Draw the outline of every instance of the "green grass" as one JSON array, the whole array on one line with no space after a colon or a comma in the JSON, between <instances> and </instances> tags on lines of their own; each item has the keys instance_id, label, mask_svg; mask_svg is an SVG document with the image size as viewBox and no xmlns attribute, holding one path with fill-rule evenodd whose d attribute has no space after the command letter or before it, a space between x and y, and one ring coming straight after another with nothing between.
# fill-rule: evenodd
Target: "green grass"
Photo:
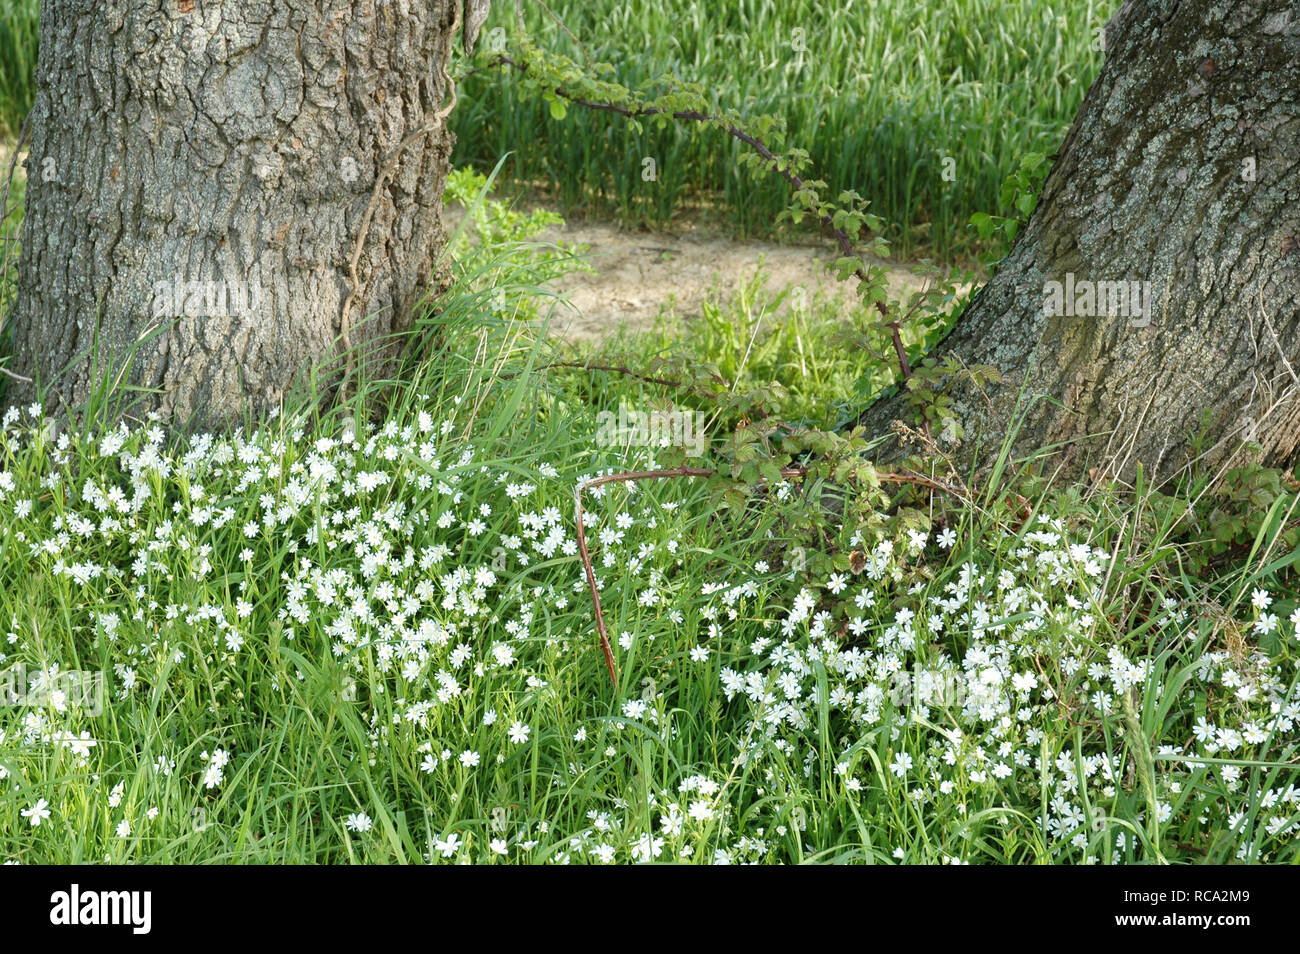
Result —
<instances>
[{"instance_id":1,"label":"green grass","mask_svg":"<svg viewBox=\"0 0 1300 954\"><path fill-rule=\"evenodd\" d=\"M25 116L33 101L35 92L35 73L38 33L39 0L8 0L0 12L0 137L15 137L20 130Z\"/></svg>"},{"instance_id":2,"label":"green grass","mask_svg":"<svg viewBox=\"0 0 1300 954\"><path fill-rule=\"evenodd\" d=\"M649 331L639 332L617 329L598 344L564 349L564 359L609 367L655 368L659 374L676 380L706 367L726 381L728 390L735 394L762 387L775 387L780 419L823 428L842 426L862 404L854 395L865 378L867 390L879 390L894 382L894 367L881 365L869 352L855 345L855 332L872 321L874 309L857 306L846 308L841 301L820 295L800 300L791 289L770 289L762 268L733 295L710 294L701 304L700 314L686 319L666 309ZM571 387L587 387L593 399L609 372L574 372ZM907 346L915 348L921 341L910 325L903 329ZM691 406L706 411L711 405L706 401L694 401Z\"/></svg>"},{"instance_id":3,"label":"green grass","mask_svg":"<svg viewBox=\"0 0 1300 954\"><path fill-rule=\"evenodd\" d=\"M119 426L102 418L62 434L25 409L0 420L0 672L40 673L65 691L72 671L104 680L103 704L40 687L0 712L0 860L39 862L550 862L579 861L1015 863L1296 861L1297 552L1280 544L1297 504L1284 496L1226 562L1198 563L1205 542L1166 497L1046 489L1023 462L998 468L979 490L960 495L853 496L833 512L795 486L756 492L740 512L714 507L705 482L657 480L586 493L586 526L606 617L618 646L619 685L608 684L574 539L574 485L589 474L653 466L658 447L602 439L601 410L662 408L665 388L626 376L537 369L558 357L540 334L556 302L545 281L573 263L529 236L541 224L488 204L454 247L460 284L418 322L410 360L398 383L369 382L333 411L301 403L232 435L173 442L157 425ZM832 400L852 373L797 315L756 334L723 326L764 299L752 288L738 305L721 303L690 359L723 365L748 385L802 357L809 388L791 408ZM657 336L624 339L626 360L652 359L663 347ZM453 179L451 194L470 201L484 180L467 174ZM1012 489L1030 498L1031 518L1005 504ZM710 414L710 434L723 438L725 418Z\"/></svg>"},{"instance_id":4,"label":"green grass","mask_svg":"<svg viewBox=\"0 0 1300 954\"><path fill-rule=\"evenodd\" d=\"M6 200L8 213L0 223L0 341L5 341L5 318L8 314L16 281L19 256L19 240L25 207L26 179L21 170L15 167L15 174L5 197L4 178L0 178L0 197ZM5 161L0 167L0 177L8 176L9 161Z\"/></svg>"},{"instance_id":5,"label":"green grass","mask_svg":"<svg viewBox=\"0 0 1300 954\"><path fill-rule=\"evenodd\" d=\"M0 861L26 862L283 863L666 861L957 863L1297 862L1300 592L1296 488L1277 474L1241 473L1217 491L1194 479L1170 495L1046 487L1031 461L1004 461L975 488L946 496L893 487L891 496L824 487L757 487L741 510L718 508L707 482L676 479L612 486L584 496L595 574L618 654L618 685L605 675L574 535L574 485L596 473L653 467L662 449L637 434L610 441L602 412L700 412L717 449L741 421L731 396L769 387L776 418L828 427L845 416L845 396L887 384L890 368L850 344L866 317L824 301L793 303L757 278L733 297L712 299L687 336L671 314L651 334L623 335L594 356L555 348L543 331L558 302L548 282L579 262L532 237L549 219L481 200L486 180L461 170L447 193L470 209L449 250L460 283L418 322L398 381L365 381L346 404L326 411L302 399L232 435L174 440L155 424L118 425L103 395L81 430L61 431L27 408L0 416ZM669 67L757 113L776 103L824 154L821 168L900 210L913 241L940 245L970 209L998 209L997 190L1021 153L1052 145L1081 91L1096 10L1070 4L1067 29L1041 4L892 5L893 18L870 21L856 5L835 20L795 3L677 7L675 40L645 13L597 3L565 16L591 47L622 51L626 79ZM477 92L467 83L464 144L514 151L573 201L659 222L684 200L720 195L735 226L756 231L786 199L734 176L725 143L665 133L657 194L638 191L642 141L574 113L561 125ZM710 366L727 383L712 400L623 374L542 367L578 358L666 376ZM750 43L771 63L796 24L812 25L804 69L823 86L799 87L793 74L728 66ZM936 131L960 170L950 193L933 185ZM867 62L874 81L824 91ZM4 54L0 90L12 88L17 54Z\"/></svg>"},{"instance_id":6,"label":"green grass","mask_svg":"<svg viewBox=\"0 0 1300 954\"><path fill-rule=\"evenodd\" d=\"M592 60L615 63L617 80L635 89L667 72L703 86L718 108L783 117L790 144L809 150L816 175L829 183L829 194L856 188L894 228L887 235L903 254L919 246L947 256L967 248L966 221L972 213L999 208L998 190L1021 154L1055 150L1102 61L1090 47L1114 3L1091 0L961 0L940 4L924 0L831 4L806 0L738 0L726 4L684 0L630 4L616 0L559 1L549 5L577 36ZM487 71L466 78L453 119L458 161L489 168L500 155L513 151L509 174L559 197L567 213L578 209L633 224L663 225L675 214L703 202L715 208L727 226L743 234L767 234L790 198L775 176L756 183L738 161L743 145L684 125L635 133L619 118L572 108L564 121L553 121L545 103L522 100L512 77ZM582 60L580 50L533 4L525 4L527 24L546 46ZM513 19L510 4L494 9L486 31L500 25L508 48ZM658 181L641 180L643 157L656 159ZM945 156L952 159L953 182L943 179ZM808 52L795 53L797 29Z\"/></svg>"},{"instance_id":7,"label":"green grass","mask_svg":"<svg viewBox=\"0 0 1300 954\"><path fill-rule=\"evenodd\" d=\"M34 97L39 3L35 0L14 0L0 10L0 142L9 145L17 138ZM19 248L17 243L23 215L26 181L22 170L17 167L5 197L11 156L0 152L0 197L6 198L8 213L0 223L0 353L6 353L10 335L6 332L5 319L9 312L15 282ZM0 381L0 396L6 384Z\"/></svg>"},{"instance_id":8,"label":"green grass","mask_svg":"<svg viewBox=\"0 0 1300 954\"><path fill-rule=\"evenodd\" d=\"M902 255L921 249L946 258L969 256L978 249L965 224L971 214L999 208L998 189L1025 152L1050 153L1060 142L1102 60L1091 44L1114 5L1110 0L961 0L940 4L925 0L830 4L808 0L738 0L724 4L687 0L629 4L618 0L561 1L549 5L578 37L590 58L615 63L617 80L637 89L667 72L708 90L717 108L782 117L790 144L809 150L816 175L828 181L830 195L856 188L890 226L885 235ZM560 200L567 215L578 211L661 227L683 212L702 210L737 234L773 236L776 216L790 201L783 184L769 175L756 182L738 161L743 145L684 124L635 132L620 118L574 109L558 123L542 102L523 99L511 75L485 71L464 78L453 119L458 163L489 169L503 153L514 153L507 172L515 183L539 188ZM13 0L0 14L0 135L15 135L34 96L37 0ZM525 3L525 22L553 50L582 55L535 3ZM498 3L484 32L484 47L498 26L508 48L514 6ZM655 158L658 180L642 181L643 158Z\"/></svg>"}]
</instances>

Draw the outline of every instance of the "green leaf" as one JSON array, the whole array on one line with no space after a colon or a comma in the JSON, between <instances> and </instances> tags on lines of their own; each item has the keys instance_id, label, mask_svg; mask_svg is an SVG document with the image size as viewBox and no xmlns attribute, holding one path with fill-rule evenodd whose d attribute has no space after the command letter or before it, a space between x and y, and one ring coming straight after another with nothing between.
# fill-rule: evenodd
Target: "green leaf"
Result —
<instances>
[{"instance_id":1,"label":"green leaf","mask_svg":"<svg viewBox=\"0 0 1300 954\"><path fill-rule=\"evenodd\" d=\"M761 474L769 483L779 483L782 478L780 468L773 460L765 460L760 463L759 468Z\"/></svg>"}]
</instances>

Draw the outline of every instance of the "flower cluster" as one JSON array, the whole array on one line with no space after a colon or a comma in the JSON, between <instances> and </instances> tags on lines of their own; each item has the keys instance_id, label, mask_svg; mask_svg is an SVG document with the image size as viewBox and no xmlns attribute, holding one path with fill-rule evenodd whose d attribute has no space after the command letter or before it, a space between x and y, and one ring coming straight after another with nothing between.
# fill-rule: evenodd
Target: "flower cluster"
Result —
<instances>
[{"instance_id":1,"label":"flower cluster","mask_svg":"<svg viewBox=\"0 0 1300 954\"><path fill-rule=\"evenodd\" d=\"M606 448L564 465L494 455L474 442L455 402L370 425L343 418L316 429L278 418L255 431L170 445L156 422L77 437L46 426L37 407L0 423L0 570L6 582L0 668L25 667L24 701L0 711L0 852L9 860L45 860L74 831L112 859L167 858L177 843L237 845L252 857L289 858L304 840L321 839L321 857L582 863L834 860L1120 862L1163 858L1183 845L1228 846L1228 857L1265 862L1293 854L1300 800L1292 770L1299 713L1294 644L1300 613L1262 586L1250 595L1248 621L1147 585L1131 596L1114 582L1133 578L1119 558L1048 515L1019 530L997 522L899 531L827 528L856 554L846 569L811 580L776 529L730 540L701 492L681 483L609 483L587 493L585 521L599 589L617 646L621 684L612 694L603 678L572 519L573 488L615 466L654 466L652 455L616 462ZM67 677L93 665L107 687L101 714ZM777 508L796 495L785 485L764 504Z\"/></svg>"}]
</instances>

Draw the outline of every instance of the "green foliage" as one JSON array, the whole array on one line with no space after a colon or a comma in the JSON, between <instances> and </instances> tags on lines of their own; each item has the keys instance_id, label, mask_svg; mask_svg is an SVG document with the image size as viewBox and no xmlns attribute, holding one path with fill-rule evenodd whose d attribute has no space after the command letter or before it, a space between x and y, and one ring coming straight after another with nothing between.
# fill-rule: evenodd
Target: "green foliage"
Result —
<instances>
[{"instance_id":1,"label":"green foliage","mask_svg":"<svg viewBox=\"0 0 1300 954\"><path fill-rule=\"evenodd\" d=\"M965 439L965 432L953 407L951 388L958 381L966 381L978 390L1001 380L1000 371L987 365L964 366L954 356L948 355L941 361L933 357L925 357L905 385L907 401L922 425L943 438L945 444Z\"/></svg>"},{"instance_id":2,"label":"green foliage","mask_svg":"<svg viewBox=\"0 0 1300 954\"><path fill-rule=\"evenodd\" d=\"M991 267L1006 253L1036 206L1042 183L1051 167L1047 156L1037 152L1025 154L1021 157L1016 168L1004 181L1000 190L998 208L1008 210L1006 215L977 212L971 215L969 223L983 242L991 243L985 262Z\"/></svg>"},{"instance_id":3,"label":"green foliage","mask_svg":"<svg viewBox=\"0 0 1300 954\"><path fill-rule=\"evenodd\" d=\"M827 6L814 0L744 0L728 3L676 0L653 4L627 4L616 0L548 3L585 47L580 51L536 3L523 3L525 26L548 50L617 63L618 80L640 90L669 73L699 84L710 113L738 109L747 115L770 115L827 183L826 195L857 188L886 225L884 237L905 255L922 246L946 257L974 250L960 227L974 211L998 207L999 187L1025 152L1049 152L1057 146L1102 60L1090 43L1115 4L1088 0L1052 4L1037 0L964 0L941 4L911 0ZM676 214L704 203L740 234L769 235L792 226L777 221L787 202L775 189L755 193L746 146L686 126L648 123L627 126L609 115L570 108L564 124L552 122L549 101L535 100L512 76L488 71L465 78L454 122L460 160L484 167L509 150L517 153L508 172L514 182L544 188L561 199L565 208L615 216L629 224L667 225ZM510 4L495 6L487 28L499 27L513 55L517 32ZM651 183L641 179L643 158L655 157L660 177ZM955 164L951 181L943 177L949 157Z\"/></svg>"},{"instance_id":4,"label":"green foliage","mask_svg":"<svg viewBox=\"0 0 1300 954\"><path fill-rule=\"evenodd\" d=\"M595 59L617 60L620 82L638 89L671 73L698 83L707 112L721 112L743 103L745 113L774 117L764 137L782 127L826 179L828 194L866 187L865 198L884 224L884 238L905 254L923 246L946 256L972 251L958 227L976 210L995 208L1002 182L1015 172L1015 156L1054 149L1101 62L1090 41L1114 3L1079 0L1060 5L1012 0L966 0L941 5L905 0L828 9L812 0L715 4L694 0L631 6L613 0L579 3L550 4ZM784 196L753 191L749 153L740 144L666 122L619 124L611 116L575 111L551 93L536 101L517 82L486 70L461 81L461 102L451 119L458 141L457 163L488 168L504 153L516 153L508 174L516 184L541 185L561 198L565 208L613 213L625 222L664 225L685 208L708 202L740 234L771 234L781 226ZM34 97L38 0L13 0L0 13L0 135L15 135ZM525 26L555 51L580 52L535 3L524 3ZM516 40L512 4L497 4L485 30L503 29L508 50ZM655 157L660 176L650 183L641 179L643 158ZM947 158L955 162L955 179L943 178ZM480 40L481 57L491 57L490 44Z\"/></svg>"},{"instance_id":5,"label":"green foliage","mask_svg":"<svg viewBox=\"0 0 1300 954\"><path fill-rule=\"evenodd\" d=\"M451 262L458 283L417 321L409 376L357 386L347 404L323 413L313 401L224 437L167 440L161 428L90 419L81 431L61 432L24 409L0 423L0 671L103 673L107 683L101 712L72 697L0 707L0 859L36 862L305 863L650 861L863 862L1295 862L1295 622L1279 620L1297 595L1267 520L1250 560L1193 575L1171 530L1185 505L1047 490L1020 474L974 490L939 472L933 484L877 469L862 436L782 415L834 399L847 375L817 315L775 322L774 341L722 325L766 298L751 288L747 307L718 306L704 351L725 365L740 341L763 362L727 364L735 386L677 352L656 355L675 387L625 374L542 367L559 356L541 336L546 290L534 255L565 256L529 240L535 222L492 203L489 180L462 173L452 186L474 234ZM718 469L716 477L613 484L587 494L584 523L618 657L619 685L606 681L573 537L573 487L594 475L690 463ZM624 404L635 411L711 409L703 448L606 437L599 415ZM783 370L800 347L806 373L798 403L754 368ZM1232 493L1277 512L1290 490L1262 478ZM968 697L929 697L920 674L956 675Z\"/></svg>"},{"instance_id":6,"label":"green foliage","mask_svg":"<svg viewBox=\"0 0 1300 954\"><path fill-rule=\"evenodd\" d=\"M873 255L886 255L889 247L881 235L883 220L868 211L867 202L855 190L843 189L834 202L825 198L826 181L806 178L811 157L803 147L785 147L781 118L769 115L745 118L734 110L711 109L702 89L665 74L652 84L659 91L638 93L610 78L617 72L611 63L578 63L566 56L543 50L524 32L515 36L513 58L498 54L498 61L521 71L520 89L549 102L564 101L623 116L639 131L642 118L661 125L673 120L709 125L750 147L741 159L750 169L774 171L788 182L792 200L776 217L799 224L806 216L830 229L843 253L829 268L841 280L855 280L855 291L869 315L873 305L880 318L863 322L851 345L880 361L855 381L854 394L865 400L875 395L877 386L900 382L926 434L937 426L949 441L964 437L948 391L959 378L979 388L1000 378L994 367L964 367L951 358L942 363L927 357L914 369L908 356L908 336L931 346L954 325L969 298L957 289L973 280L969 273L915 295L905 316L897 316L898 304L888 305L883 269L873 265L862 246L863 233L875 233L864 249ZM977 213L970 222L984 241L996 238L1003 252L1036 206L1038 190L1050 167L1043 153L1028 153L1003 184L1000 194L1001 205L1014 209L1010 217ZM897 373L887 370L896 362Z\"/></svg>"},{"instance_id":7,"label":"green foliage","mask_svg":"<svg viewBox=\"0 0 1300 954\"><path fill-rule=\"evenodd\" d=\"M362 381L343 405L326 410L311 399L226 437L169 438L151 422L132 428L93 414L73 432L17 408L0 423L0 667L106 675L103 710L51 695L0 710L0 858L28 863L586 861L1226 863L1296 861L1297 626L1297 490L1282 474L1244 467L1213 491L1050 490L1031 474L1001 471L970 488L936 458L907 474L877 468L865 435L835 427L848 380L865 391L894 381L893 330L913 350L944 334L965 302L954 282L887 311L899 328L881 323L882 286L869 274L856 308L793 304L755 280L731 301L711 301L697 332L674 344L665 327L601 357L560 352L544 336L552 277L580 265L571 250L534 241L550 217L519 214L491 196L495 177L457 172L447 190L467 212L447 251L454 287L417 316L404 373L395 381ZM575 487L597 474L688 466L713 474L606 486L589 493L585 522L604 608L618 645L619 684L605 682L570 521ZM533 73L544 109L565 113L549 82L606 100L692 110L708 100L668 79L649 102L575 64L553 59ZM877 226L856 194L812 182L794 192L792 214L825 214L854 237ZM922 361L906 384L931 428L949 428L944 384L957 374L988 381L990 370ZM611 439L601 416L628 406L634 414L703 416L700 445L634 433ZM1027 216L1042 165L1019 170L1002 203ZM961 698L935 695L920 676L961 677ZM790 149L777 161L801 171L812 154ZM551 367L586 357L615 371ZM779 121L756 119L750 127L777 141Z\"/></svg>"},{"instance_id":8,"label":"green foliage","mask_svg":"<svg viewBox=\"0 0 1300 954\"><path fill-rule=\"evenodd\" d=\"M5 6L0 7L0 138L17 136L35 96L35 72L38 41L38 22L39 0L6 0Z\"/></svg>"},{"instance_id":9,"label":"green foliage","mask_svg":"<svg viewBox=\"0 0 1300 954\"><path fill-rule=\"evenodd\" d=\"M475 239L485 247L497 247L502 250L510 248L513 243L521 243L534 237L551 225L562 224L563 218L541 208L527 213L518 211L499 199L484 199L491 193L494 180L468 167L453 169L447 178L444 194L444 203L461 205L469 219L470 229L457 232L457 240L450 249L452 256L462 257L468 254L471 242Z\"/></svg>"},{"instance_id":10,"label":"green foliage","mask_svg":"<svg viewBox=\"0 0 1300 954\"><path fill-rule=\"evenodd\" d=\"M1290 526L1272 526L1279 514L1286 515L1294 512L1296 500L1297 483L1276 469L1253 466L1230 469L1200 508L1208 512L1207 523L1218 552L1233 546L1246 546L1255 542L1263 530L1272 529L1270 535L1283 550L1293 550L1300 544L1300 523L1292 522Z\"/></svg>"},{"instance_id":11,"label":"green foliage","mask_svg":"<svg viewBox=\"0 0 1300 954\"><path fill-rule=\"evenodd\" d=\"M493 197L499 164L489 177L469 168L454 169L448 176L444 194L445 203L459 207L464 217L459 227L454 230L443 255L453 261L460 270L478 268L486 260L492 260L498 268L507 269L517 265L526 266L534 281L539 284L575 271L591 271L590 267L581 257L585 249L573 245L538 242L536 237L550 226L563 223L562 216L542 209L525 212L518 211L509 203Z\"/></svg>"},{"instance_id":12,"label":"green foliage","mask_svg":"<svg viewBox=\"0 0 1300 954\"><path fill-rule=\"evenodd\" d=\"M839 301L818 295L806 300L795 296L793 289L770 290L761 267L752 279L730 296L711 295L702 302L700 316L688 322L667 313L652 332L626 339L614 339L602 348L606 358L640 368L653 359L671 355L681 363L719 375L733 393L744 393L755 388L772 388L777 400L770 414L776 419L833 428L849 413L853 382L866 374L891 374L876 357L853 344L855 329L870 324L875 314L862 305L848 311ZM739 419L734 411L724 411L723 422L734 425ZM909 344L918 341L909 331Z\"/></svg>"},{"instance_id":13,"label":"green foliage","mask_svg":"<svg viewBox=\"0 0 1300 954\"><path fill-rule=\"evenodd\" d=\"M469 168L454 169L447 178L443 201L460 209L461 218L442 253L461 285L463 295L472 295L474 303L499 319L538 321L549 315L558 300L544 288L549 281L575 271L590 271L579 246L541 242L536 238L546 227L562 223L562 217L540 209L525 213L514 209L511 204L493 196L501 163L487 176ZM430 303L430 308L442 307L441 303Z\"/></svg>"},{"instance_id":14,"label":"green foliage","mask_svg":"<svg viewBox=\"0 0 1300 954\"><path fill-rule=\"evenodd\" d=\"M1206 485L1206 477L1190 483L1176 494L1152 493L1150 497L1154 524L1163 527L1170 538L1188 543L1187 559L1194 572L1207 575L1217 567L1248 557L1266 541L1275 553L1282 555L1300 553L1300 487L1289 473L1252 464L1230 469L1216 482Z\"/></svg>"}]
</instances>

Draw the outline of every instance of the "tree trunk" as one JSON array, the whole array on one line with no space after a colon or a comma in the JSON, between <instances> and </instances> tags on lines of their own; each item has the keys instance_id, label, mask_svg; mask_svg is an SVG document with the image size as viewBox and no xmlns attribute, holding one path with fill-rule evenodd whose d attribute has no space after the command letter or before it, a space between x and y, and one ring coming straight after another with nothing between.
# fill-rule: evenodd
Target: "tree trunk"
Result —
<instances>
[{"instance_id":1,"label":"tree trunk","mask_svg":"<svg viewBox=\"0 0 1300 954\"><path fill-rule=\"evenodd\" d=\"M460 0L109 0L43 0L40 21L40 51L16 310L13 371L39 379L63 405L75 407L133 359L123 382L154 391L144 402L178 426L221 426L278 404L297 373L342 351L400 330L431 281L436 252L443 243L439 212L452 140L439 113L449 93L446 75ZM35 388L19 386L14 400L31 400Z\"/></svg>"},{"instance_id":2,"label":"tree trunk","mask_svg":"<svg viewBox=\"0 0 1300 954\"><path fill-rule=\"evenodd\" d=\"M997 367L1005 379L985 396L960 383L953 390L957 415L969 437L964 447L996 451L1013 420L1024 421L1014 441L1018 454L1064 443L1062 454L1048 465L1070 476L1131 480L1139 463L1149 477L1168 478L1194 462L1211 473L1249 461L1293 467L1300 444L1300 13L1293 0L1140 0L1125 3L1105 31L1106 61L1045 182L1038 205L1009 254L935 353ZM862 421L877 434L906 413L897 395L870 408Z\"/></svg>"}]
</instances>

